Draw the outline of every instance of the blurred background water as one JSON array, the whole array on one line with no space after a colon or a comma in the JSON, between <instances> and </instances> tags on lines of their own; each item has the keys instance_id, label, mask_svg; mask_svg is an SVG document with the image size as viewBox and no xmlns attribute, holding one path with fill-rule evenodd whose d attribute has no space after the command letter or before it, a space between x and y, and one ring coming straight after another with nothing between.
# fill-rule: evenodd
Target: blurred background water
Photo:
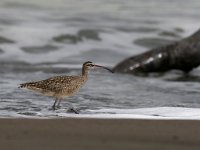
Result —
<instances>
[{"instance_id":1,"label":"blurred background water","mask_svg":"<svg viewBox=\"0 0 200 150\"><path fill-rule=\"evenodd\" d=\"M199 29L200 21L200 0L167 0L163 1L159 0L69 0L36 0L32 1L20 0L0 0L0 83L1 87L0 94L0 117L39 117L66 116L69 102L83 114L113 113L111 114L130 113L130 109L147 108L168 108L181 107L200 108L200 96L199 92L200 88L200 69L198 68L192 72L190 77L185 77L181 72L173 71L163 74L152 74L148 77L139 77L121 74L111 74L103 70L95 70L91 72L89 80L77 95L62 102L61 109L56 111L49 110L54 102L52 98L43 96L37 93L17 88L19 84L24 82L41 80L56 75L66 74L71 75L79 74L83 62L89 60L97 64L106 66L111 68L119 62L127 57L147 51L154 47L161 46L188 36ZM152 114L160 115L156 112Z\"/></svg>"}]
</instances>

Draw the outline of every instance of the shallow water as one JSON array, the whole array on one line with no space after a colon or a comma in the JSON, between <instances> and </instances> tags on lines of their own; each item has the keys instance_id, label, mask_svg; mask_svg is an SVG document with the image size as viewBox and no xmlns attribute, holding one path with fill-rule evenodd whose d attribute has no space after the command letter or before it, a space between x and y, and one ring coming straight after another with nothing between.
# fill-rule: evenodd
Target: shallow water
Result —
<instances>
[{"instance_id":1,"label":"shallow water","mask_svg":"<svg viewBox=\"0 0 200 150\"><path fill-rule=\"evenodd\" d=\"M200 68L194 70L190 76L184 76L181 72L173 71L163 74L152 74L147 77L138 77L129 75L117 74L112 74L103 70L95 70L91 72L89 80L76 96L68 98L62 102L61 109L54 111L50 109L54 99L26 90L17 88L19 84L24 82L41 80L52 76L64 74L74 75L80 73L82 63L87 60L106 66L111 68L126 57L146 51L153 47L159 46L174 41L178 40L189 35L199 28L200 18L199 8L200 6L200 1L196 0L188 1L184 0L180 2L179 0L162 2L158 0L131 0L123 1L117 0L113 1L99 0L92 1L88 0L83 1L79 0L75 1L66 0L58 2L46 0L30 2L23 0L8 1L4 0L0 2L0 82L1 86L0 95L0 117L66 117L71 113L67 112L70 103L83 114L87 116L111 114L124 115L129 114L136 115L140 114L144 117L142 112L153 108L148 115L153 117L158 116L162 117L163 108L167 108L164 116L168 116L168 112L172 111L175 115L169 115L175 117L187 107L197 113L190 113L192 118L192 114L199 114L200 102L200 97L199 93L200 85ZM138 108L143 110L137 112ZM185 114L187 117L188 110Z\"/></svg>"}]
</instances>

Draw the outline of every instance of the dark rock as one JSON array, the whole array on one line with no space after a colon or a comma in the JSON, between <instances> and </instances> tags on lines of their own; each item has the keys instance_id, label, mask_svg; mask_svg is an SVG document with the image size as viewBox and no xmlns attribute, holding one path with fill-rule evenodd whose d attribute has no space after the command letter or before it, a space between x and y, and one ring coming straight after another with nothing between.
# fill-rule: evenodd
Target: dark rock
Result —
<instances>
[{"instance_id":1,"label":"dark rock","mask_svg":"<svg viewBox=\"0 0 200 150\"><path fill-rule=\"evenodd\" d=\"M64 34L53 38L54 41L62 43L75 44L84 40L85 39L93 40L97 40L97 41L101 40L98 34L98 31L96 30L88 29L84 29L79 31L78 31L77 35L68 34Z\"/></svg>"},{"instance_id":2,"label":"dark rock","mask_svg":"<svg viewBox=\"0 0 200 150\"><path fill-rule=\"evenodd\" d=\"M50 45L47 45L43 46L37 46L23 47L21 49L26 52L28 53L37 54L45 53L57 50L58 48L58 47Z\"/></svg>"},{"instance_id":3,"label":"dark rock","mask_svg":"<svg viewBox=\"0 0 200 150\"><path fill-rule=\"evenodd\" d=\"M14 43L14 41L1 36L0 37L0 44L9 43Z\"/></svg>"},{"instance_id":4,"label":"dark rock","mask_svg":"<svg viewBox=\"0 0 200 150\"><path fill-rule=\"evenodd\" d=\"M1 49L0 50L0 54L3 53L5 52Z\"/></svg>"},{"instance_id":5,"label":"dark rock","mask_svg":"<svg viewBox=\"0 0 200 150\"><path fill-rule=\"evenodd\" d=\"M113 71L122 73L137 74L143 73L158 72L163 72L168 71L173 69L180 70L186 73L190 72L192 69L198 67L200 63L200 30L199 30L187 38L183 39L178 42L174 42L168 45L156 48L138 55L136 55L126 59L118 64L113 68Z\"/></svg>"},{"instance_id":6,"label":"dark rock","mask_svg":"<svg viewBox=\"0 0 200 150\"><path fill-rule=\"evenodd\" d=\"M61 35L53 38L53 40L57 42L64 43L75 44L83 40L81 38L76 36L77 35L65 34L63 35Z\"/></svg>"}]
</instances>

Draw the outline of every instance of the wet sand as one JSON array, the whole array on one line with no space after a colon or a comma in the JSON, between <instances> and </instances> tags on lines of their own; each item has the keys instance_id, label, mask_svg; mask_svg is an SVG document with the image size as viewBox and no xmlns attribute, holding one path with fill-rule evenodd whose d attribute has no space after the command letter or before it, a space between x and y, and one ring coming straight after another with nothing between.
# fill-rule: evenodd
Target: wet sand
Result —
<instances>
[{"instance_id":1,"label":"wet sand","mask_svg":"<svg viewBox=\"0 0 200 150\"><path fill-rule=\"evenodd\" d=\"M79 119L68 118L64 119L0 119L0 149L5 150L9 149L18 150L130 150L142 150L146 149L151 150L195 150L199 150L200 146L200 121L176 120L151 120L129 119Z\"/></svg>"}]
</instances>

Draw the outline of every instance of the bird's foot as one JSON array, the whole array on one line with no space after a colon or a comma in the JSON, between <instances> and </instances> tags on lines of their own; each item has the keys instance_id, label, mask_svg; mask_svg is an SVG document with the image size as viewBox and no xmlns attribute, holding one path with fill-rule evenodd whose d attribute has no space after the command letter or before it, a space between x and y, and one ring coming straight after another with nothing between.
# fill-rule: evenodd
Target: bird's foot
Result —
<instances>
[{"instance_id":1,"label":"bird's foot","mask_svg":"<svg viewBox=\"0 0 200 150\"><path fill-rule=\"evenodd\" d=\"M78 110L76 110L76 109L72 107L73 108L69 108L68 111L68 112L72 112L76 114L79 114Z\"/></svg>"},{"instance_id":2,"label":"bird's foot","mask_svg":"<svg viewBox=\"0 0 200 150\"><path fill-rule=\"evenodd\" d=\"M56 107L54 106L52 106L52 110L55 111L56 109Z\"/></svg>"}]
</instances>

